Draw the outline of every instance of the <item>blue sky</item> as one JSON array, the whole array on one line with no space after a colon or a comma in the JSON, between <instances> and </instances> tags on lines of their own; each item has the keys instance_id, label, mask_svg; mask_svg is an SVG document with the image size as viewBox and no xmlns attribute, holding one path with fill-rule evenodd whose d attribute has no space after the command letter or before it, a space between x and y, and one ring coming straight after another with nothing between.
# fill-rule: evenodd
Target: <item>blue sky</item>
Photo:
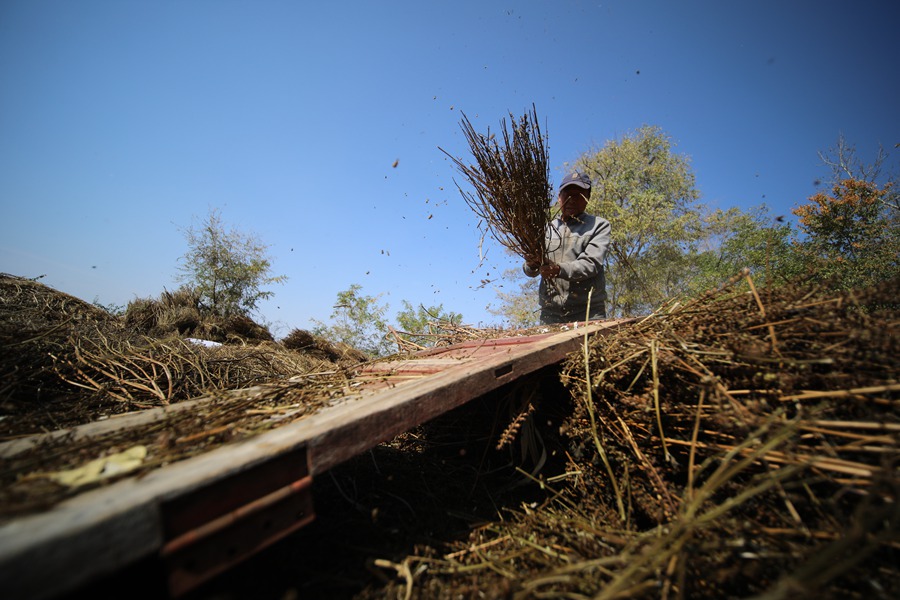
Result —
<instances>
[{"instance_id":1,"label":"blue sky","mask_svg":"<svg viewBox=\"0 0 900 600\"><path fill-rule=\"evenodd\" d=\"M814 180L828 175L816 153L834 145L841 132L870 161L880 143L891 152L900 141L898 49L896 45L900 8L894 0L661 1L398 1L364 2L3 0L0 13L0 271L33 278L88 301L120 305L176 287L179 258L187 250L182 230L218 207L225 222L269 244L275 273L290 277L262 307L260 318L281 335L329 317L337 293L356 283L398 311L402 300L459 311L471 325L498 322L486 309L497 291L478 282L495 277L511 263L496 244L486 243L487 260L480 264L477 223L453 183L457 173L438 147L462 157L468 152L458 124L463 110L480 131L535 105L548 135L554 183L579 155L648 123L662 127L691 162L704 202L719 208L766 205L780 215L815 192Z\"/></svg>"}]
</instances>

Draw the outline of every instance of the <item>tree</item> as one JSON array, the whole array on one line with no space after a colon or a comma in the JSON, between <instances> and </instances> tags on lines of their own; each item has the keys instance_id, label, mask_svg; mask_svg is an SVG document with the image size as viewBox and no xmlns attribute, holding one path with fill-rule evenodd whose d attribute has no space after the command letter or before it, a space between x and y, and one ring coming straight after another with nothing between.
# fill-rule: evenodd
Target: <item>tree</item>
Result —
<instances>
[{"instance_id":1,"label":"tree","mask_svg":"<svg viewBox=\"0 0 900 600\"><path fill-rule=\"evenodd\" d=\"M314 324L313 333L334 342L341 342L374 356L387 355L392 349L392 344L387 338L388 329L385 317L389 305L379 303L379 296L362 295L362 285L352 283L347 290L339 292L330 317L332 321L330 325L312 318Z\"/></svg>"},{"instance_id":2,"label":"tree","mask_svg":"<svg viewBox=\"0 0 900 600\"><path fill-rule=\"evenodd\" d=\"M521 267L504 271L502 278L509 283L518 285L518 291L509 293L498 291L496 293L499 300L499 307L489 307L488 311L497 316L504 317L507 327L522 329L533 327L539 324L539 310L538 295L539 277L531 278L524 275Z\"/></svg>"},{"instance_id":3,"label":"tree","mask_svg":"<svg viewBox=\"0 0 900 600\"><path fill-rule=\"evenodd\" d=\"M726 211L717 210L705 217L706 235L701 250L694 259L699 269L691 285L693 292L701 292L716 287L744 269L749 269L758 285L783 283L796 275L800 269L795 247L791 242L793 231L790 225L782 216L772 217L764 205L752 208L747 213L734 206Z\"/></svg>"},{"instance_id":4,"label":"tree","mask_svg":"<svg viewBox=\"0 0 900 600\"><path fill-rule=\"evenodd\" d=\"M247 315L257 310L259 302L272 296L273 292L262 289L266 285L285 282L288 278L283 275L271 276L271 261L268 255L268 246L261 242L253 235L225 228L219 209L211 209L205 221L198 227L192 226L184 230L189 250L182 258L178 280L187 283L199 296L202 308L210 313L225 317L236 315Z\"/></svg>"},{"instance_id":5,"label":"tree","mask_svg":"<svg viewBox=\"0 0 900 600\"><path fill-rule=\"evenodd\" d=\"M883 167L889 155L880 144L872 164L867 164L858 157L855 146L847 142L843 134L839 134L837 142L832 148L819 153L819 157L823 164L830 169L831 173L827 183L831 187L847 179L852 179L874 183L882 179ZM891 183L891 188L878 201L896 210L900 210L900 202L898 202L898 190L894 189L892 183L897 178L893 175L887 179L887 183Z\"/></svg>"},{"instance_id":6,"label":"tree","mask_svg":"<svg viewBox=\"0 0 900 600\"><path fill-rule=\"evenodd\" d=\"M436 340L442 334L442 328L461 324L463 317L458 313L444 311L443 304L427 307L421 304L415 309L410 302L403 300L403 310L399 311L396 316L398 327L403 331L399 334L405 339L421 346L429 347L433 346Z\"/></svg>"},{"instance_id":7,"label":"tree","mask_svg":"<svg viewBox=\"0 0 900 600\"><path fill-rule=\"evenodd\" d=\"M692 252L703 235L702 207L688 158L674 152L670 138L659 127L646 125L618 141L610 140L600 149L584 154L574 163L576 169L589 175L592 181L592 195L587 211L603 216L612 223L612 238L608 258L607 281L607 311L610 316L638 314L652 309L670 295L686 291L693 267L684 257Z\"/></svg>"},{"instance_id":8,"label":"tree","mask_svg":"<svg viewBox=\"0 0 900 600\"><path fill-rule=\"evenodd\" d=\"M892 186L890 182L879 187L876 183L852 178L847 178L833 185L831 194L820 192L810 197L806 204L794 208L792 212L799 217L799 227L806 236L800 246L803 257L815 273L817 279L827 281L836 287L846 289L870 285L900 276L900 231L897 212L885 199L890 197Z\"/></svg>"},{"instance_id":9,"label":"tree","mask_svg":"<svg viewBox=\"0 0 900 600\"><path fill-rule=\"evenodd\" d=\"M830 171L826 184L831 192L822 191L808 198L805 204L796 206L792 211L798 218L802 236L797 241L797 248L806 268L818 279L838 288L846 289L865 286L897 277L900 273L898 258L900 254L900 201L895 183L896 173L885 176L882 169L889 155L880 145L872 163L867 164L857 156L856 148L839 135L836 145L818 156Z\"/></svg>"}]
</instances>

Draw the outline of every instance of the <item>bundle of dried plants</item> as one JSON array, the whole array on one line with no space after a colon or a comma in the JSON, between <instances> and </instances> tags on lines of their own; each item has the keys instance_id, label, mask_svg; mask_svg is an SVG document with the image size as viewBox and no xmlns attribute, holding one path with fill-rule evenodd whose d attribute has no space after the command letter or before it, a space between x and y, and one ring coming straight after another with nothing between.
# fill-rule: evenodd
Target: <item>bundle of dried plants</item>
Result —
<instances>
[{"instance_id":1,"label":"bundle of dried plants","mask_svg":"<svg viewBox=\"0 0 900 600\"><path fill-rule=\"evenodd\" d=\"M474 163L453 156L444 150L475 191L470 192L457 185L465 201L480 219L482 223L499 243L520 256L544 257L546 253L546 230L552 218L552 192L546 136L541 133L535 107L518 119L510 113L510 127L503 118L500 128L502 143L489 131L485 134L477 133L465 113L460 126L474 158Z\"/></svg>"},{"instance_id":2,"label":"bundle of dried plants","mask_svg":"<svg viewBox=\"0 0 900 600\"><path fill-rule=\"evenodd\" d=\"M175 337L160 339L144 338L138 341L112 339L98 334L89 338L73 338L70 343L74 351L72 356L58 357L55 369L61 379L78 388L102 398L122 403L127 410L167 405L219 390L233 390L265 383L284 381L293 376L322 369L323 360L289 350L276 344L207 347Z\"/></svg>"},{"instance_id":3,"label":"bundle of dried plants","mask_svg":"<svg viewBox=\"0 0 900 600\"><path fill-rule=\"evenodd\" d=\"M281 342L284 347L314 358L350 365L367 361L369 357L364 353L343 342L332 342L322 337L301 329L293 329Z\"/></svg>"},{"instance_id":4,"label":"bundle of dried plants","mask_svg":"<svg viewBox=\"0 0 900 600\"><path fill-rule=\"evenodd\" d=\"M41 404L66 394L68 386L59 380L54 372L52 355L67 352L70 335L80 336L88 332L100 331L114 335L121 332L122 328L118 320L104 309L46 286L39 281L0 273L0 415L14 415L21 410L41 409Z\"/></svg>"},{"instance_id":5,"label":"bundle of dried plants","mask_svg":"<svg viewBox=\"0 0 900 600\"><path fill-rule=\"evenodd\" d=\"M315 366L333 366L329 364L281 364L294 375L292 379L235 390L219 390L197 399L185 410L169 410L135 426L116 428L101 433L75 438L68 435L43 437L25 451L4 449L0 456L0 521L47 508L66 498L101 484L100 480L77 486L67 486L51 480L49 475L79 467L90 461L136 445L147 448L146 458L137 469L123 474L133 476L209 451L222 445L241 441L312 414L327 404L336 391L342 389L346 381L345 375L337 370L313 371ZM126 399L139 393L152 398L165 397L168 381L152 383L150 377L134 374L142 369L149 375L151 362L148 356L117 360L122 363L128 379L115 372L108 373L109 380L120 380L113 391ZM228 353L208 360L219 363L217 368L235 371L247 367L247 356L232 354L251 350L247 348L224 347L218 351ZM260 362L279 361L286 358L285 354L261 351L253 357ZM168 350L178 352L186 361L191 351L187 346ZM207 372L207 376L222 376ZM200 372L204 367L195 365Z\"/></svg>"},{"instance_id":6,"label":"bundle of dried plants","mask_svg":"<svg viewBox=\"0 0 900 600\"><path fill-rule=\"evenodd\" d=\"M397 563L408 572L391 586L419 597L454 598L471 589L488 590L495 596L523 598L691 598L894 597L900 590L900 385L900 341L895 298L896 281L874 288L840 294L801 285L759 290L744 272L726 286L687 303L672 303L638 324L586 340L583 351L569 356L563 378L572 393L573 410L560 426L564 445L554 449L568 458L560 471L543 473L534 483L547 492L545 500L509 510L463 539L438 548L425 548Z\"/></svg>"},{"instance_id":7,"label":"bundle of dried plants","mask_svg":"<svg viewBox=\"0 0 900 600\"><path fill-rule=\"evenodd\" d=\"M141 298L130 301L124 313L124 322L127 327L137 334L160 338L176 335L188 336L223 343L255 343L274 340L267 328L255 322L248 316L239 314L224 317L207 310L202 310L199 294L190 287L183 286L174 292L164 291L157 299Z\"/></svg>"}]
</instances>

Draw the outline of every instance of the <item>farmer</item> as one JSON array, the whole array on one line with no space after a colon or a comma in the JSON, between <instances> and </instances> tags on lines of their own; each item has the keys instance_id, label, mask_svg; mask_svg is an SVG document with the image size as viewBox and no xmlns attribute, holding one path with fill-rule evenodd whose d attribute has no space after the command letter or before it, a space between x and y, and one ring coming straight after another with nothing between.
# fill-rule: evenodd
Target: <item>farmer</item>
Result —
<instances>
[{"instance_id":1,"label":"farmer","mask_svg":"<svg viewBox=\"0 0 900 600\"><path fill-rule=\"evenodd\" d=\"M530 277L541 275L539 302L541 309L540 320L542 324L566 323L585 319L586 314L592 320L605 318L605 287L604 260L610 241L610 223L604 219L584 212L591 193L591 181L587 175L575 172L566 176L560 185L558 199L560 213L551 223L546 233L547 255L542 262L539 257L525 256L524 273ZM588 295L591 290L590 305L588 314Z\"/></svg>"}]
</instances>

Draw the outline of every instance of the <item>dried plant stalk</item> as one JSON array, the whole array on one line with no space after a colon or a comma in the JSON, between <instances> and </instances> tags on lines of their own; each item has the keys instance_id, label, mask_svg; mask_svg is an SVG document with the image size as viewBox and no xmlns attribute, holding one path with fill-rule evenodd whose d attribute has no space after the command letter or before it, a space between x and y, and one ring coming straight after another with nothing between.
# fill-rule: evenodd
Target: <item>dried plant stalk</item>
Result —
<instances>
[{"instance_id":1,"label":"dried plant stalk","mask_svg":"<svg viewBox=\"0 0 900 600\"><path fill-rule=\"evenodd\" d=\"M204 348L178 338L131 340L108 338L96 332L93 337L72 338L73 357L55 356L54 369L60 379L75 387L95 392L101 396L137 408L166 405L202 395L213 390L235 389L287 378L294 374L307 372L315 361L293 352L280 351L276 346L225 346L214 348Z\"/></svg>"},{"instance_id":2,"label":"dried plant stalk","mask_svg":"<svg viewBox=\"0 0 900 600\"><path fill-rule=\"evenodd\" d=\"M462 174L474 188L474 192L466 191L457 183L460 192L467 204L479 217L493 237L502 245L520 256L544 257L546 253L546 231L552 219L552 191L549 174L549 160L545 136L541 132L535 107L518 119L510 114L511 123L508 129L505 119L501 120L502 145L490 131L484 135L477 133L465 113L460 125L476 162L471 164L444 151L453 161Z\"/></svg>"}]
</instances>

